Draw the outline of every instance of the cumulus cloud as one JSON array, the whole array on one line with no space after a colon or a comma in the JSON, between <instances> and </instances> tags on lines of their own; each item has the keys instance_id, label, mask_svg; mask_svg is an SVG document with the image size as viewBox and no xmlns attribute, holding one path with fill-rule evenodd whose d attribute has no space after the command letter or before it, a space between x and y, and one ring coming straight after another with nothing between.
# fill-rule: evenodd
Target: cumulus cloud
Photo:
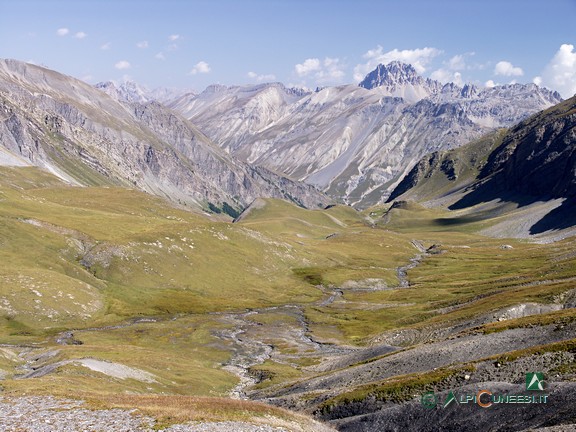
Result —
<instances>
[{"instance_id":1,"label":"cumulus cloud","mask_svg":"<svg viewBox=\"0 0 576 432\"><path fill-rule=\"evenodd\" d=\"M317 58L308 58L303 63L295 65L295 69L298 76L301 77L305 76L315 71L319 71L321 67L320 64L320 60Z\"/></svg>"},{"instance_id":2,"label":"cumulus cloud","mask_svg":"<svg viewBox=\"0 0 576 432\"><path fill-rule=\"evenodd\" d=\"M535 78L534 82L559 92L563 98L569 98L576 94L576 53L572 44L563 44L543 70L541 76Z\"/></svg>"},{"instance_id":3,"label":"cumulus cloud","mask_svg":"<svg viewBox=\"0 0 576 432\"><path fill-rule=\"evenodd\" d=\"M501 61L496 64L494 70L494 74L502 76L520 76L524 75L522 68L513 66L511 62L505 61Z\"/></svg>"},{"instance_id":4,"label":"cumulus cloud","mask_svg":"<svg viewBox=\"0 0 576 432\"><path fill-rule=\"evenodd\" d=\"M465 55L454 55L447 63L447 65L450 70L464 70L466 67L466 62L464 56Z\"/></svg>"},{"instance_id":5,"label":"cumulus cloud","mask_svg":"<svg viewBox=\"0 0 576 432\"><path fill-rule=\"evenodd\" d=\"M438 81L444 84L451 82L459 86L464 86L464 81L461 73L457 71L453 71L441 68L431 73L430 78L434 80Z\"/></svg>"},{"instance_id":6,"label":"cumulus cloud","mask_svg":"<svg viewBox=\"0 0 576 432\"><path fill-rule=\"evenodd\" d=\"M330 58L326 57L323 62L323 70L319 71L316 75L317 79L321 81L340 81L345 75L344 69L345 67L338 58Z\"/></svg>"},{"instance_id":7,"label":"cumulus cloud","mask_svg":"<svg viewBox=\"0 0 576 432\"><path fill-rule=\"evenodd\" d=\"M145 49L148 48L148 41L141 41L137 43L136 46L141 49Z\"/></svg>"},{"instance_id":8,"label":"cumulus cloud","mask_svg":"<svg viewBox=\"0 0 576 432\"><path fill-rule=\"evenodd\" d=\"M367 61L363 64L358 64L354 69L354 80L360 81L379 64L387 64L393 61L399 61L411 64L416 70L420 74L424 73L428 64L436 57L443 52L435 48L428 47L409 50L400 50L396 49L384 52L382 45L366 52L363 56Z\"/></svg>"},{"instance_id":9,"label":"cumulus cloud","mask_svg":"<svg viewBox=\"0 0 576 432\"><path fill-rule=\"evenodd\" d=\"M204 61L200 61L194 66L190 72L191 75L202 74L208 73L212 70L211 69L208 63Z\"/></svg>"},{"instance_id":10,"label":"cumulus cloud","mask_svg":"<svg viewBox=\"0 0 576 432\"><path fill-rule=\"evenodd\" d=\"M58 36L65 36L69 34L70 30L67 28L59 28L56 32Z\"/></svg>"},{"instance_id":11,"label":"cumulus cloud","mask_svg":"<svg viewBox=\"0 0 576 432\"><path fill-rule=\"evenodd\" d=\"M492 88L496 86L497 85L493 80L490 80L486 81L484 85L488 88Z\"/></svg>"},{"instance_id":12,"label":"cumulus cloud","mask_svg":"<svg viewBox=\"0 0 576 432\"><path fill-rule=\"evenodd\" d=\"M169 40L171 41L175 41L179 39L180 39L181 36L177 34L173 34L169 36Z\"/></svg>"},{"instance_id":13,"label":"cumulus cloud","mask_svg":"<svg viewBox=\"0 0 576 432\"><path fill-rule=\"evenodd\" d=\"M302 78L306 77L310 77L323 84L340 82L345 75L344 68L345 70L345 65L337 58L326 57L322 60L315 58L311 58L307 59L302 63L295 65L295 71L298 76Z\"/></svg>"},{"instance_id":14,"label":"cumulus cloud","mask_svg":"<svg viewBox=\"0 0 576 432\"><path fill-rule=\"evenodd\" d=\"M442 83L447 83L451 82L456 84L459 86L463 86L465 82L461 71L465 71L477 69L481 69L483 65L474 64L470 65L467 60L467 58L475 55L475 52L467 52L467 53L455 55L448 60L443 62L443 67L440 68L434 71L430 74L430 78L431 78Z\"/></svg>"},{"instance_id":15,"label":"cumulus cloud","mask_svg":"<svg viewBox=\"0 0 576 432\"><path fill-rule=\"evenodd\" d=\"M131 65L128 61L124 60L121 60L115 64L115 68L121 70L129 69L131 66Z\"/></svg>"},{"instance_id":16,"label":"cumulus cloud","mask_svg":"<svg viewBox=\"0 0 576 432\"><path fill-rule=\"evenodd\" d=\"M251 79L255 80L258 82L268 82L276 80L276 76L273 74L258 74L252 71L251 71L246 75Z\"/></svg>"},{"instance_id":17,"label":"cumulus cloud","mask_svg":"<svg viewBox=\"0 0 576 432\"><path fill-rule=\"evenodd\" d=\"M85 32L81 31L80 31L76 33L75 33L74 37L78 39L83 39L88 36L87 35Z\"/></svg>"}]
</instances>

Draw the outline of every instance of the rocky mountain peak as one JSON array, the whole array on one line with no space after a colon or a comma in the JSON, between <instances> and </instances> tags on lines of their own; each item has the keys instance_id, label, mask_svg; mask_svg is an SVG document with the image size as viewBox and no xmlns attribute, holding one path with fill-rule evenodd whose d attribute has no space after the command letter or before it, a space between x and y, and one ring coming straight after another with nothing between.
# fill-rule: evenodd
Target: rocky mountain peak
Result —
<instances>
[{"instance_id":1,"label":"rocky mountain peak","mask_svg":"<svg viewBox=\"0 0 576 432\"><path fill-rule=\"evenodd\" d=\"M133 103L133 102L140 103L144 103L151 100L147 95L149 91L141 87L133 81L126 80L119 84L117 84L111 81L98 83L95 86L95 88L106 93L117 101Z\"/></svg>"},{"instance_id":2,"label":"rocky mountain peak","mask_svg":"<svg viewBox=\"0 0 576 432\"><path fill-rule=\"evenodd\" d=\"M473 97L479 93L479 91L477 87L471 84L465 84L460 93L460 95L464 98L469 98Z\"/></svg>"},{"instance_id":3,"label":"rocky mountain peak","mask_svg":"<svg viewBox=\"0 0 576 432\"><path fill-rule=\"evenodd\" d=\"M391 87L401 86L407 84L419 84L424 81L418 74L412 65L403 63L398 61L394 61L386 65L380 64L371 72L365 77L363 81L359 83L359 86L367 89L371 89L382 86Z\"/></svg>"}]
</instances>

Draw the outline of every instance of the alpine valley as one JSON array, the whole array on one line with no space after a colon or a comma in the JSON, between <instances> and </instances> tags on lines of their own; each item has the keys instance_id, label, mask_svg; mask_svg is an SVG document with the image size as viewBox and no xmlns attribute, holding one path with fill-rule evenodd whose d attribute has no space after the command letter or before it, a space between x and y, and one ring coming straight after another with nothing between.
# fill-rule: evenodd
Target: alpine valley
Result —
<instances>
[{"instance_id":1,"label":"alpine valley","mask_svg":"<svg viewBox=\"0 0 576 432\"><path fill-rule=\"evenodd\" d=\"M51 70L14 60L0 60L0 424L3 430L266 431L569 431L576 427L576 96L563 101L558 94L529 83L483 88L441 83L419 76L412 66L396 62L376 67L360 84L305 90L274 83L240 87L211 86L197 95L164 89L149 91L132 82L89 84Z\"/></svg>"}]
</instances>

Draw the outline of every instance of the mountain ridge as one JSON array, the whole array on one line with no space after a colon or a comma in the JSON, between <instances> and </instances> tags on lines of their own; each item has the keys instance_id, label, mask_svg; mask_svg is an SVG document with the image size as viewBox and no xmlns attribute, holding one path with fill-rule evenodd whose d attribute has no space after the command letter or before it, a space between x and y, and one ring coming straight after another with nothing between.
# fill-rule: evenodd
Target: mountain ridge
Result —
<instances>
[{"instance_id":1,"label":"mountain ridge","mask_svg":"<svg viewBox=\"0 0 576 432\"><path fill-rule=\"evenodd\" d=\"M420 202L431 208L445 208L456 211L466 211L474 217L489 218L496 214L507 215L508 221L482 232L489 235L504 236L553 236L573 233L576 220L576 96L534 115L510 128L500 130L454 150L433 152L421 159L404 178L389 197L387 202L411 200Z\"/></svg>"},{"instance_id":2,"label":"mountain ridge","mask_svg":"<svg viewBox=\"0 0 576 432\"><path fill-rule=\"evenodd\" d=\"M259 196L289 199L301 205L314 207L328 204L330 200L309 186L281 178L268 170L251 167L224 152L187 120L157 102L133 103L122 103L90 85L47 69L11 60L0 61L0 86L3 117L0 126L3 147L11 154L57 173L70 182L81 185L98 184L114 184L135 187L187 205L207 209L210 203L219 207L226 203L239 211Z\"/></svg>"},{"instance_id":3,"label":"mountain ridge","mask_svg":"<svg viewBox=\"0 0 576 432\"><path fill-rule=\"evenodd\" d=\"M362 208L384 201L398 182L421 157L432 151L458 147L496 128L512 126L528 116L560 102L560 95L532 84L515 84L483 89L468 85L460 87L452 83L444 85L415 75L414 67L393 63L389 70L384 66L376 67L377 75L390 78L375 82L383 84L369 89L356 85L328 87L304 94L291 94L277 85L260 84L256 86L220 87L217 92L205 92L173 101L169 106L191 120L208 136L228 152L250 163L266 167L295 179L313 184L335 198ZM408 88L412 95L407 99L402 97ZM397 86L399 80L408 86Z\"/></svg>"}]
</instances>

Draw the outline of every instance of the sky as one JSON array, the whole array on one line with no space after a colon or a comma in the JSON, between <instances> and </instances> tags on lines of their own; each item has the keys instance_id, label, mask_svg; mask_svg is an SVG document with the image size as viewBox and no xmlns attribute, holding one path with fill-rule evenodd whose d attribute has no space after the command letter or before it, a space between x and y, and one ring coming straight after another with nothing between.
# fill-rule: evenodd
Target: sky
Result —
<instances>
[{"instance_id":1,"label":"sky","mask_svg":"<svg viewBox=\"0 0 576 432\"><path fill-rule=\"evenodd\" d=\"M379 64L397 60L412 64L421 75L441 81L482 86L532 82L559 92L565 99L576 94L576 0L244 0L0 0L0 58L10 58L38 64L94 84L104 81L132 80L150 89L163 87L200 92L210 84L243 85L278 81L287 85L311 88L356 83Z\"/></svg>"}]
</instances>

